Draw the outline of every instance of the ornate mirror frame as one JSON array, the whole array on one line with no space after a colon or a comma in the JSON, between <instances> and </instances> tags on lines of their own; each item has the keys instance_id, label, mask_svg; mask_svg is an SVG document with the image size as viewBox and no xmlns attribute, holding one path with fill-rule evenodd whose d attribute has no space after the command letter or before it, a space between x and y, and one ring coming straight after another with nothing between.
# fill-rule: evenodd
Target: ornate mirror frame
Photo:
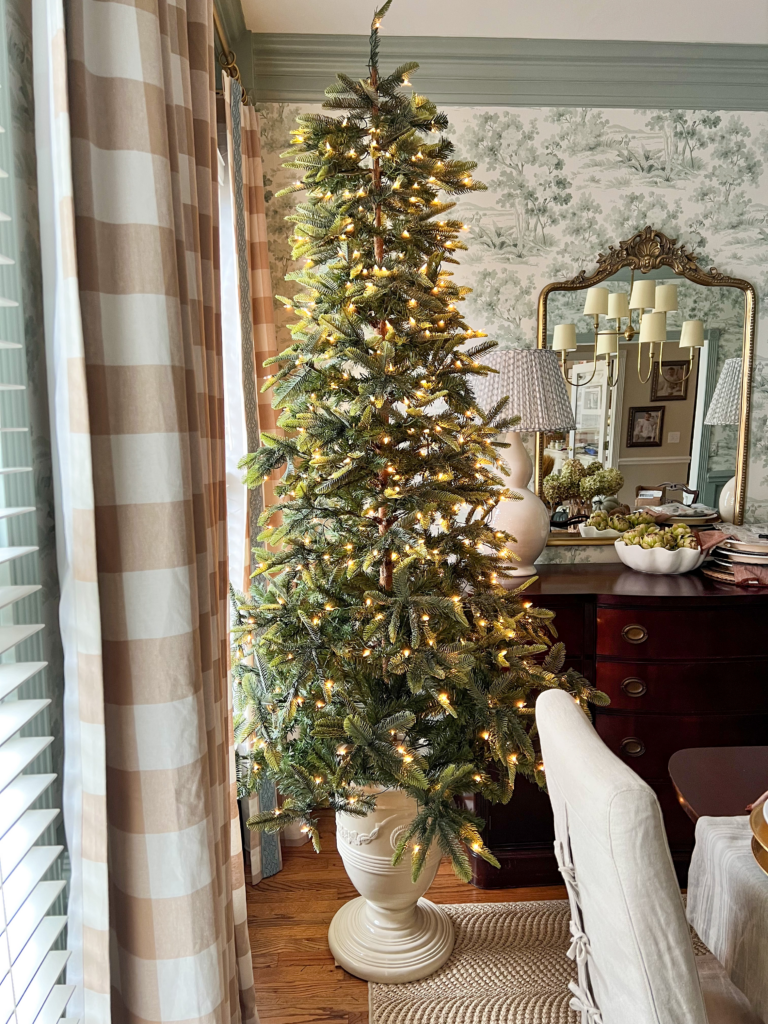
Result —
<instances>
[{"instance_id":1,"label":"ornate mirror frame","mask_svg":"<svg viewBox=\"0 0 768 1024\"><path fill-rule=\"evenodd\" d=\"M712 266L708 271L699 266L696 256L683 245L677 245L677 240L647 226L629 239L609 248L607 254L600 253L597 258L597 267L592 275L583 270L570 280L550 283L539 294L537 348L547 347L547 298L552 291L580 291L599 284L626 267L644 274L661 267L669 267L678 275L697 284L705 286L736 288L744 293L744 327L742 351L743 364L741 388L741 414L737 446L735 511L734 523L739 526L743 521L746 493L746 473L749 437L750 406L756 327L756 296L754 288L749 282L722 274ZM535 436L534 487L536 493L542 497L543 434L538 431ZM561 543L576 544L584 541L582 537L559 538Z\"/></svg>"}]
</instances>

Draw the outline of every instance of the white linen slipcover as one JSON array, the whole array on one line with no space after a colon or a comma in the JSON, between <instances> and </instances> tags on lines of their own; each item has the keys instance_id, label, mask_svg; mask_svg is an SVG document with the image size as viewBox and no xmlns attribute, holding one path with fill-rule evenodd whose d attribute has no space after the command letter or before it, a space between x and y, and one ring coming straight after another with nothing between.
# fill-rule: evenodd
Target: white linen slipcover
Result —
<instances>
[{"instance_id":1,"label":"white linen slipcover","mask_svg":"<svg viewBox=\"0 0 768 1024\"><path fill-rule=\"evenodd\" d=\"M543 693L536 702L536 717L561 858L570 856L577 893L569 886L574 919L588 938L585 970L580 971L580 988L589 987L599 1013L582 1010L582 1018L609 1024L707 1024L690 935L656 796L647 784L607 749L582 711L568 694L554 690Z\"/></svg>"},{"instance_id":2,"label":"white linen slipcover","mask_svg":"<svg viewBox=\"0 0 768 1024\"><path fill-rule=\"evenodd\" d=\"M768 1021L768 878L761 870L752 853L749 816L700 817L696 825L696 843L689 873L687 909L688 920L737 986L748 998L758 1017Z\"/></svg>"}]
</instances>

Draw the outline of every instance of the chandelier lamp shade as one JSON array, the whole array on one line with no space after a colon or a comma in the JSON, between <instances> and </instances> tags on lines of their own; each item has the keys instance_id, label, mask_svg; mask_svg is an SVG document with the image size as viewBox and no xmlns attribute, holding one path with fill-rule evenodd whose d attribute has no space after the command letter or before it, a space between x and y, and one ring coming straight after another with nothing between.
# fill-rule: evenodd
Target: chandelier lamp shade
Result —
<instances>
[{"instance_id":1,"label":"chandelier lamp shade","mask_svg":"<svg viewBox=\"0 0 768 1024\"><path fill-rule=\"evenodd\" d=\"M728 358L724 364L704 421L706 426L725 426L738 424L740 420L742 379L742 357ZM735 511L736 480L735 476L725 483L719 495L718 506L721 519L726 522L733 522Z\"/></svg>"},{"instance_id":2,"label":"chandelier lamp shade","mask_svg":"<svg viewBox=\"0 0 768 1024\"><path fill-rule=\"evenodd\" d=\"M594 336L592 373L587 380L576 381L569 378L566 365L568 353L577 349L576 324L557 324L554 329L552 351L560 354L560 367L563 378L572 387L579 387L590 383L595 375L598 356L605 356L608 386L614 389L618 382L618 360L620 335L629 343L636 338L638 343L637 373L640 383L648 383L658 351L659 372L664 378L671 381L666 372L663 361L664 344L667 340L667 314L679 311L677 284L649 279L636 281L632 279L629 291L611 291L608 287L596 286L586 289L583 314L594 319ZM695 351L704 345L704 326L702 321L692 320L683 322L679 347L688 349L689 368L683 380L689 377L694 367ZM647 373L642 369L644 344L648 346L648 362ZM602 315L614 324L601 331L600 321ZM637 328L633 325L632 314L637 310Z\"/></svg>"},{"instance_id":3,"label":"chandelier lamp shade","mask_svg":"<svg viewBox=\"0 0 768 1024\"><path fill-rule=\"evenodd\" d=\"M505 476L505 483L519 498L500 503L497 507L494 519L495 527L509 532L515 539L508 548L519 561L514 570L519 577L535 574L534 563L546 545L550 530L549 513L540 498L528 488L533 470L532 461L522 442L521 432L569 431L575 429L575 420L555 351L547 349L521 349L494 353L486 362L499 372L482 379L476 386L476 399L480 407L490 411L503 397L510 397L505 414L519 417L519 422L512 427L504 439L510 447L503 452L509 471ZM560 325L574 329L557 335L563 345L572 342L575 349L575 325Z\"/></svg>"}]
</instances>

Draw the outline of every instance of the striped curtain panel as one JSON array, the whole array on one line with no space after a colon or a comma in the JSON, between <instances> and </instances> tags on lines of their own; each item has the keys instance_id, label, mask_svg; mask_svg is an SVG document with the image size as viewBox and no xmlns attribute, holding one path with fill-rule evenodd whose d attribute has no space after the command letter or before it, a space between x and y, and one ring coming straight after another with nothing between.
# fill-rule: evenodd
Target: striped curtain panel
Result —
<instances>
[{"instance_id":1,"label":"striped curtain panel","mask_svg":"<svg viewBox=\"0 0 768 1024\"><path fill-rule=\"evenodd\" d=\"M243 104L243 91L238 81L227 78L225 82L228 152L234 207L240 299L243 385L248 451L254 451L260 446L260 431L281 432L277 425L278 412L271 407L271 393L261 390L273 368L264 368L264 360L278 353L274 318L272 286L269 263L259 116L252 106ZM249 493L248 537L254 541L258 531L257 520L264 508L275 503L274 480L268 479L262 487Z\"/></svg>"},{"instance_id":2,"label":"striped curtain panel","mask_svg":"<svg viewBox=\"0 0 768 1024\"><path fill-rule=\"evenodd\" d=\"M82 814L83 846L109 849L109 961L97 928L97 948L92 954L83 928L85 988L110 998L112 1022L250 1023L257 1021L247 926L242 856L234 779L231 692L228 676L227 557L221 338L218 293L218 221L212 9L210 0L146 3L121 0L68 0L65 67L52 32L51 60L57 120L48 130L60 134L69 91L72 197L60 190L52 207L55 232L75 242L54 251L58 330L50 337L55 379L51 396L61 459L57 533L70 577L80 632L71 640L65 682L81 738L103 716L106 819ZM100 922L83 849L84 923ZM86 1023L104 1019L104 1000L91 1015L86 997L82 1016Z\"/></svg>"},{"instance_id":3,"label":"striped curtain panel","mask_svg":"<svg viewBox=\"0 0 768 1024\"><path fill-rule=\"evenodd\" d=\"M227 424L229 444L235 437L242 446L237 459L260 446L260 429L276 430L277 413L272 408L269 395L259 393L269 370L263 367L263 360L277 351L268 257L258 116L252 107L243 104L243 92L239 81L223 76L226 119L228 190L231 202L222 206L223 212L231 217L231 225L222 225L223 254L228 253L227 238L231 236L234 246L234 276L240 314L239 326L223 339L228 364L240 366L240 380L227 382L231 393L238 387L238 394L229 396L228 408L232 410L240 398L245 420L245 439L231 410ZM282 870L281 836L254 832L246 829L244 834L251 882L256 884ZM276 500L271 479L261 488L246 491L245 541L242 562L233 573L232 582L237 589L247 590L250 584L252 538L258 531L257 521L267 502ZM278 801L275 783L265 777L258 791L242 801L242 817L244 821L258 813L275 809ZM230 566L237 563L230 551ZM230 351L236 344L238 352Z\"/></svg>"},{"instance_id":4,"label":"striped curtain panel","mask_svg":"<svg viewBox=\"0 0 768 1024\"><path fill-rule=\"evenodd\" d=\"M63 812L71 870L68 897L68 945L67 982L74 988L68 1014L88 1024L110 1024L109 922L107 860L107 827L104 700L89 413L76 264L63 11L61 0L33 0L33 40L37 165L51 443L55 498L57 557L60 592L59 612L65 671Z\"/></svg>"}]
</instances>

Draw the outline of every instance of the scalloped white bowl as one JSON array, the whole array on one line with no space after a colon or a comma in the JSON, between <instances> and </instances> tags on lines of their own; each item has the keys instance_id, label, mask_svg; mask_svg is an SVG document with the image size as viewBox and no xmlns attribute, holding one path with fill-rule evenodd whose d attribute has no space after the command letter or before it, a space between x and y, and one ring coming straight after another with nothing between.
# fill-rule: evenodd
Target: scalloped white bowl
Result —
<instances>
[{"instance_id":1,"label":"scalloped white bowl","mask_svg":"<svg viewBox=\"0 0 768 1024\"><path fill-rule=\"evenodd\" d=\"M585 538L594 538L609 539L621 537L621 533L611 528L604 530L599 530L595 527L581 523L579 526L581 536Z\"/></svg>"},{"instance_id":2,"label":"scalloped white bowl","mask_svg":"<svg viewBox=\"0 0 768 1024\"><path fill-rule=\"evenodd\" d=\"M699 567L707 555L699 549L682 548L674 550L659 548L644 549L638 545L627 545L621 540L615 540L615 546L619 559L626 565L640 572L656 574L680 574L692 571Z\"/></svg>"}]
</instances>

